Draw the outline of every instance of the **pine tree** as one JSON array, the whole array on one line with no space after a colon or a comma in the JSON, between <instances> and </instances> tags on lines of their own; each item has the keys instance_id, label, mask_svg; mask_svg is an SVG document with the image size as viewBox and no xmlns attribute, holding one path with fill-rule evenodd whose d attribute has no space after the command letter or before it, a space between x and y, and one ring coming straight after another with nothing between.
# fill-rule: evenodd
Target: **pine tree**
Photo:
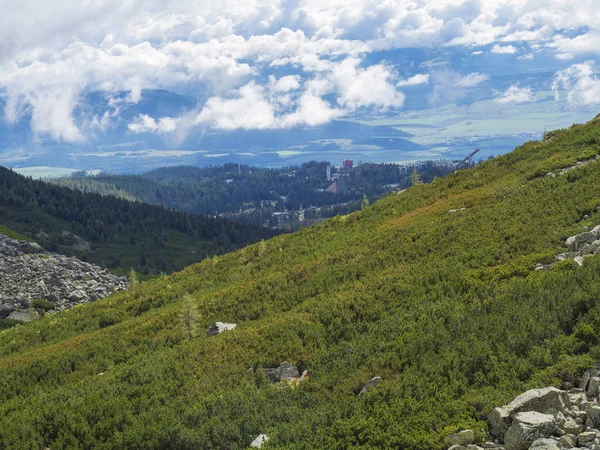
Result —
<instances>
[{"instance_id":1,"label":"pine tree","mask_svg":"<svg viewBox=\"0 0 600 450\"><path fill-rule=\"evenodd\" d=\"M187 336L190 341L192 340L196 333L198 317L198 311L195 302L194 297L188 293L184 295L182 303L182 311L180 315L185 332Z\"/></svg>"},{"instance_id":2,"label":"pine tree","mask_svg":"<svg viewBox=\"0 0 600 450\"><path fill-rule=\"evenodd\" d=\"M417 171L416 167L415 166L411 175L411 185L414 186L420 184L422 184L422 181L418 172Z\"/></svg>"},{"instance_id":3,"label":"pine tree","mask_svg":"<svg viewBox=\"0 0 600 450\"><path fill-rule=\"evenodd\" d=\"M129 283L131 287L134 287L138 285L139 283L139 281L137 273L133 268L131 268L129 273L128 276Z\"/></svg>"}]
</instances>

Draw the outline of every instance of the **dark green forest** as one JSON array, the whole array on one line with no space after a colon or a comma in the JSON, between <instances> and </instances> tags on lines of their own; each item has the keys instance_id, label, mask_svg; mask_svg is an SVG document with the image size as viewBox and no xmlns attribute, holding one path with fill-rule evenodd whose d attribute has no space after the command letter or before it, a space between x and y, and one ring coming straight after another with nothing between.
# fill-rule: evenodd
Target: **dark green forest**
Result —
<instances>
[{"instance_id":1,"label":"dark green forest","mask_svg":"<svg viewBox=\"0 0 600 450\"><path fill-rule=\"evenodd\" d=\"M129 201L92 193L87 193L24 177L0 166L0 224L36 240L49 250L76 256L111 269L126 271L131 267L143 274L169 273L213 255L228 252L273 235L268 230L223 219L175 211L164 207ZM80 245L73 234L81 237L90 243L88 249L86 244Z\"/></svg>"},{"instance_id":2,"label":"dark green forest","mask_svg":"<svg viewBox=\"0 0 600 450\"><path fill-rule=\"evenodd\" d=\"M181 271L96 302L0 332L0 447L8 449L244 449L262 432L271 437L265 449L443 449L443 437L464 427L475 430L478 439L489 439L486 418L492 407L505 404L528 387L560 386L600 359L600 256L586 258L582 267L567 259L546 270L534 270L536 264L553 262L556 254L565 251L564 238L600 224L600 159L553 177L544 175L600 155L600 123L600 119L548 134L545 140L526 143L511 153L381 199L363 210L257 243L230 254L212 257ZM309 372L309 379L296 386L276 386L266 378L264 369L277 366L286 360ZM216 321L237 323L237 329L208 338L205 331ZM375 375L384 381L358 396L356 392Z\"/></svg>"},{"instance_id":3,"label":"dark green forest","mask_svg":"<svg viewBox=\"0 0 600 450\"><path fill-rule=\"evenodd\" d=\"M351 169L344 169L339 172L349 188L347 192L339 193L322 192L332 183L326 179L326 166L330 163L312 161L301 165L277 169L267 169L235 164L213 167L200 167L184 166L163 168L141 175L117 175L103 174L91 177L76 176L48 180L54 183L75 189L155 204L162 204L170 208L202 214L224 214L236 220L257 225L272 225L270 219L273 212L305 209L312 206L322 208L319 217L330 217L355 211L361 208L364 195L372 202L395 189L404 189L411 185L410 176L411 172L396 164L362 164ZM418 168L422 181L428 182L449 172L450 168L435 166L431 163ZM240 211L250 209L257 209L241 215Z\"/></svg>"}]
</instances>

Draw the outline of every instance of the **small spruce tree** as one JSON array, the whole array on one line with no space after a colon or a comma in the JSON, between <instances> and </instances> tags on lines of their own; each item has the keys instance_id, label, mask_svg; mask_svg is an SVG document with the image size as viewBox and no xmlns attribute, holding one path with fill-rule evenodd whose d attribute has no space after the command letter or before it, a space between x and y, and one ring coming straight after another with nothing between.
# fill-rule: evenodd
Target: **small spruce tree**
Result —
<instances>
[{"instance_id":1,"label":"small spruce tree","mask_svg":"<svg viewBox=\"0 0 600 450\"><path fill-rule=\"evenodd\" d=\"M188 293L183 296L182 305L182 311L180 315L185 332L187 338L191 341L196 334L198 317L198 311L196 306L194 297Z\"/></svg>"},{"instance_id":2,"label":"small spruce tree","mask_svg":"<svg viewBox=\"0 0 600 450\"><path fill-rule=\"evenodd\" d=\"M416 167L415 166L411 175L411 185L414 186L422 183L421 177L417 171Z\"/></svg>"}]
</instances>

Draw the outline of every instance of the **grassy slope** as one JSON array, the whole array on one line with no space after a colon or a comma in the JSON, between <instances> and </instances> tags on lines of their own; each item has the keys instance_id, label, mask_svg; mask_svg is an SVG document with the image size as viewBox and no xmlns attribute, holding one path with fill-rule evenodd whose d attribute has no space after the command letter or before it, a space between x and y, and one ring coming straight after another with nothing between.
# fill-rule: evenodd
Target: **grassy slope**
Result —
<instances>
[{"instance_id":1,"label":"grassy slope","mask_svg":"<svg viewBox=\"0 0 600 450\"><path fill-rule=\"evenodd\" d=\"M480 166L383 199L366 210L208 260L125 293L0 333L0 448L122 448L243 449L262 431L271 436L270 448L303 449L441 448L441 437L463 425L474 428L483 438L486 433L485 417L493 406L505 403L524 388L554 383L578 373L600 355L600 257L588 258L581 269L568 260L543 273L531 270L537 262L549 261L561 250L564 237L600 222L600 161L557 177L536 177L600 153L600 125L596 122L555 134L548 143L533 142ZM288 360L310 370L310 380L298 389L279 389L267 382L259 369ZM197 337L188 341L181 316L187 291L198 308ZM238 322L238 330L210 338L203 333L214 320ZM385 380L360 398L353 393L376 374Z\"/></svg>"}]
</instances>

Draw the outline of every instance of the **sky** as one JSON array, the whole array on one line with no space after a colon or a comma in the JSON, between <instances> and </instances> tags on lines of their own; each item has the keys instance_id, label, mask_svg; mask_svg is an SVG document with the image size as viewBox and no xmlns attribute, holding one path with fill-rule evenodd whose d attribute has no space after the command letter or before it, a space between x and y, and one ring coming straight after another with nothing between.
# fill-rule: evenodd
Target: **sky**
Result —
<instances>
[{"instance_id":1,"label":"sky","mask_svg":"<svg viewBox=\"0 0 600 450\"><path fill-rule=\"evenodd\" d=\"M28 116L32 135L68 143L85 142L99 132L114 126L125 106L137 104L150 88L197 95L199 106L178 116L139 114L126 123L129 134L185 135L191 130L265 130L317 125L367 112L402 113L408 98L416 87L427 86L429 103L454 101L457 94L488 82L491 75L472 69L472 62L493 59L553 71L551 89L575 105L600 104L600 73L596 62L600 56L600 10L596 0L376 0L372 1L328 0L219 0L0 0L0 91L3 121L11 125ZM430 66L399 64L392 55L407 49L433 49L462 54L466 64L441 70ZM533 100L532 86L517 82L491 94L500 105L525 103ZM108 100L105 110L84 115L79 112L88 92L101 92Z\"/></svg>"}]
</instances>

